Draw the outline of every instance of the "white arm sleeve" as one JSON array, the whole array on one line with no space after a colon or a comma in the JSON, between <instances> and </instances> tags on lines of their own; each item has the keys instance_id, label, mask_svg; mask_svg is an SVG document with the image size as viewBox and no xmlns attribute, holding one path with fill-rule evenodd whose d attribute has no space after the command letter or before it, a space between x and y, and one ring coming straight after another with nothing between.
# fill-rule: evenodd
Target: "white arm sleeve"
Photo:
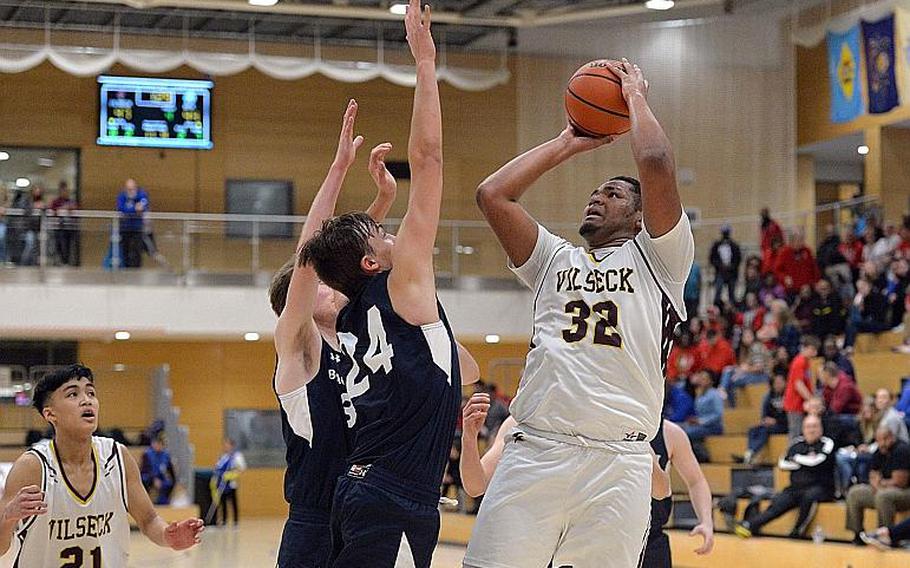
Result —
<instances>
[{"instance_id":1,"label":"white arm sleeve","mask_svg":"<svg viewBox=\"0 0 910 568\"><path fill-rule=\"evenodd\" d=\"M279 402L286 413L288 417L288 421L295 434L305 439L312 444L313 430L312 420L308 400L307 385L305 385L289 393L279 396Z\"/></svg>"},{"instance_id":2,"label":"white arm sleeve","mask_svg":"<svg viewBox=\"0 0 910 568\"><path fill-rule=\"evenodd\" d=\"M508 266L524 285L532 290L536 289L546 267L558 247L564 244L569 244L565 240L551 233L544 227L538 224L538 234L534 250L528 260L519 267L514 266L510 260Z\"/></svg>"},{"instance_id":3,"label":"white arm sleeve","mask_svg":"<svg viewBox=\"0 0 910 568\"><path fill-rule=\"evenodd\" d=\"M644 254L653 265L657 277L667 283L684 284L687 279L693 262L695 249L694 240L689 220L685 211L681 211L680 219L670 231L660 237L654 238L648 233L647 227L643 225L643 230L636 236L636 240L641 247Z\"/></svg>"}]
</instances>

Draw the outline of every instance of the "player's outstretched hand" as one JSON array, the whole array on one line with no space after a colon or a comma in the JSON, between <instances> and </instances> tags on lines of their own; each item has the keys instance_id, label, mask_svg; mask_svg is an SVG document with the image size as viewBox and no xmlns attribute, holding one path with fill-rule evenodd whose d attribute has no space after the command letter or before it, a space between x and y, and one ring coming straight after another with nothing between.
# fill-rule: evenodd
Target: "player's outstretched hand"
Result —
<instances>
[{"instance_id":1,"label":"player's outstretched hand","mask_svg":"<svg viewBox=\"0 0 910 568\"><path fill-rule=\"evenodd\" d=\"M201 534L204 529L204 523L201 519L195 518L170 523L166 528L164 535L166 544L175 551L179 551L187 549L201 542Z\"/></svg>"},{"instance_id":2,"label":"player's outstretched hand","mask_svg":"<svg viewBox=\"0 0 910 568\"><path fill-rule=\"evenodd\" d=\"M696 554L701 555L709 554L713 550L714 542L714 535L713 528L704 524L699 524L690 531L690 536L696 536L701 535L703 539L703 543L699 548L695 549Z\"/></svg>"},{"instance_id":3,"label":"player's outstretched hand","mask_svg":"<svg viewBox=\"0 0 910 568\"><path fill-rule=\"evenodd\" d=\"M397 192L397 182L395 178L389 171L386 166L385 159L392 148L392 144L387 142L378 145L371 150L368 168L370 174L379 192L383 194L394 196Z\"/></svg>"},{"instance_id":4,"label":"player's outstretched hand","mask_svg":"<svg viewBox=\"0 0 910 568\"><path fill-rule=\"evenodd\" d=\"M463 436L476 438L486 419L490 405L490 395L486 393L475 393L471 397L463 409Z\"/></svg>"},{"instance_id":5,"label":"player's outstretched hand","mask_svg":"<svg viewBox=\"0 0 910 568\"><path fill-rule=\"evenodd\" d=\"M405 17L405 24L408 44L416 63L429 61L435 62L436 54L436 48L430 31L431 23L431 16L430 5L425 5L421 11L420 0L410 0Z\"/></svg>"},{"instance_id":6,"label":"player's outstretched hand","mask_svg":"<svg viewBox=\"0 0 910 568\"><path fill-rule=\"evenodd\" d=\"M364 140L362 136L358 136L354 137L353 133L354 129L354 125L358 109L358 104L355 99L351 99L348 104L344 116L338 146L335 157L335 164L346 169L352 165L356 157L356 153L358 149L362 144Z\"/></svg>"},{"instance_id":7,"label":"player's outstretched hand","mask_svg":"<svg viewBox=\"0 0 910 568\"><path fill-rule=\"evenodd\" d=\"M576 154L589 151L611 143L618 137L614 136L609 136L597 138L583 135L576 130L571 124L567 124L566 128L559 134L558 138L564 142L572 154Z\"/></svg>"},{"instance_id":8,"label":"player's outstretched hand","mask_svg":"<svg viewBox=\"0 0 910 568\"><path fill-rule=\"evenodd\" d=\"M23 519L34 516L47 513L47 503L44 501L45 495L37 485L29 485L24 487L15 495L2 512L2 519L6 521L13 521L17 522Z\"/></svg>"},{"instance_id":9,"label":"player's outstretched hand","mask_svg":"<svg viewBox=\"0 0 910 568\"><path fill-rule=\"evenodd\" d=\"M611 62L610 67L613 72L621 79L623 96L627 102L636 94L640 94L647 99L649 85L638 65L630 63L625 57L621 62Z\"/></svg>"}]
</instances>

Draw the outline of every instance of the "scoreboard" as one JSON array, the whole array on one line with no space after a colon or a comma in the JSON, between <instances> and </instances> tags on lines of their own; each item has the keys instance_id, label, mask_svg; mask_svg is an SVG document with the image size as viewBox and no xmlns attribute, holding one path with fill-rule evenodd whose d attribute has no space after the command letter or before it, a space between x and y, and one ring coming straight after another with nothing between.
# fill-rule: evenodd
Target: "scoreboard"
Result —
<instances>
[{"instance_id":1,"label":"scoreboard","mask_svg":"<svg viewBox=\"0 0 910 568\"><path fill-rule=\"evenodd\" d=\"M212 148L211 131L211 97L213 85L212 81L106 76L99 76L100 110L98 145L142 147L208 149Z\"/></svg>"}]
</instances>

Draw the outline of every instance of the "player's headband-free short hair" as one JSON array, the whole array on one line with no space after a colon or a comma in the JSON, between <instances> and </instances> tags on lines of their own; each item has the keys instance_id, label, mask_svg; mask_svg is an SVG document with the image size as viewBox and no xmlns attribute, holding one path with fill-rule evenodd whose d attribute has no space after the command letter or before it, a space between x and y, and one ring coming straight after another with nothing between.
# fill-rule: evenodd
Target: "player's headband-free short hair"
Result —
<instances>
[{"instance_id":1,"label":"player's headband-free short hair","mask_svg":"<svg viewBox=\"0 0 910 568\"><path fill-rule=\"evenodd\" d=\"M280 317L285 307L290 284L294 268L297 262L296 255L290 259L274 274L269 287L269 296L270 304L275 314Z\"/></svg>"},{"instance_id":2,"label":"player's headband-free short hair","mask_svg":"<svg viewBox=\"0 0 910 568\"><path fill-rule=\"evenodd\" d=\"M67 382L73 379L87 379L90 383L94 382L93 372L88 367L78 364L73 364L44 375L38 382L34 388L32 396L32 406L40 413L42 413L50 396L57 390Z\"/></svg>"},{"instance_id":3,"label":"player's headband-free short hair","mask_svg":"<svg viewBox=\"0 0 910 568\"><path fill-rule=\"evenodd\" d=\"M320 231L301 248L299 255L300 265L312 265L323 283L351 298L355 296L370 277L361 267L361 260L374 252L368 240L380 228L379 224L364 212L350 212L325 221Z\"/></svg>"}]
</instances>

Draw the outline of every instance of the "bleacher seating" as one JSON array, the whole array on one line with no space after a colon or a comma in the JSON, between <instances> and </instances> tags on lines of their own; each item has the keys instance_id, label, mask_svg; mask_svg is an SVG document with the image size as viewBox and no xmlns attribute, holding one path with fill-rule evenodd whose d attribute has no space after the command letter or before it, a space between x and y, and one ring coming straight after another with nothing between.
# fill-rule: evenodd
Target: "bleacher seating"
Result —
<instances>
[{"instance_id":1,"label":"bleacher seating","mask_svg":"<svg viewBox=\"0 0 910 568\"><path fill-rule=\"evenodd\" d=\"M714 496L727 495L732 490L735 472L750 468L733 462L731 454L741 455L746 448L746 432L759 421L761 403L767 390L767 385L748 385L736 391L736 409L726 409L724 419L725 435L707 438L706 445L712 461L701 466ZM871 394L880 387L896 393L900 387L899 379L910 367L910 356L892 353L892 347L899 344L902 336L896 333L885 333L877 335L865 334L858 337L853 359L861 392ZM828 540L850 540L854 536L845 529L846 510L843 502L820 504L815 520L809 531L813 531L816 525L821 526ZM789 474L775 467L778 459L787 449L787 435L774 435L763 453L758 456L757 462L773 469L773 488L779 492L789 484ZM793 527L796 515L795 510L763 528L763 534L773 536L786 536ZM687 500L687 488L675 470L671 475L671 485L675 500ZM875 511L868 510L865 518L867 528L872 529L876 523ZM715 524L718 531L726 531L722 516L715 511ZM748 500L740 500L738 511L740 516ZM899 515L899 520L910 515ZM768 506L766 500L761 507Z\"/></svg>"}]
</instances>

